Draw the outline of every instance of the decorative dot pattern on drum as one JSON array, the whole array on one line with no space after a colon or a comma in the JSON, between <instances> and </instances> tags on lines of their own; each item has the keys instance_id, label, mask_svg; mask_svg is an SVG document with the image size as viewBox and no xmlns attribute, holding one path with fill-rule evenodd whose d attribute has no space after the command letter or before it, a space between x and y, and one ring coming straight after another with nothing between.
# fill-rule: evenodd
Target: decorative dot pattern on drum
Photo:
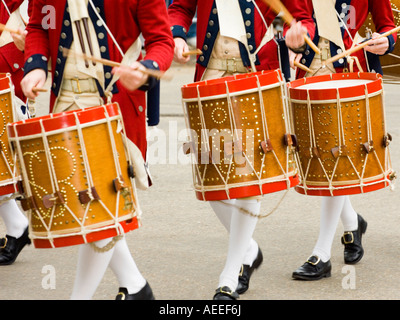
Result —
<instances>
[{"instance_id":1,"label":"decorative dot pattern on drum","mask_svg":"<svg viewBox=\"0 0 400 320\"><path fill-rule=\"evenodd\" d=\"M220 200L260 195L290 188L298 183L298 179L292 150L294 146L285 144L285 135L290 135L288 120L287 106L283 98L285 89L283 80L279 71L268 71L270 72L252 73L194 83L182 87L182 94L185 116L190 137L189 149L193 157L193 180L197 198L201 200ZM268 145L270 150L263 149L261 145Z\"/></svg>"},{"instance_id":2,"label":"decorative dot pattern on drum","mask_svg":"<svg viewBox=\"0 0 400 320\"><path fill-rule=\"evenodd\" d=\"M0 74L0 153L0 195L5 195L17 192L16 184L20 179L15 164L15 158L12 154L9 147L9 140L7 132L7 124L16 121L16 118L14 114L14 105L13 96L14 98L13 86L10 74Z\"/></svg>"},{"instance_id":3,"label":"decorative dot pattern on drum","mask_svg":"<svg viewBox=\"0 0 400 320\"><path fill-rule=\"evenodd\" d=\"M87 243L115 236L139 228L139 211L135 188L128 173L130 160L125 148L122 118L117 104L108 105L51 115L10 124L8 130L13 147L19 158L24 186L24 208L29 209L30 233L36 248L61 247Z\"/></svg>"},{"instance_id":4,"label":"decorative dot pattern on drum","mask_svg":"<svg viewBox=\"0 0 400 320\"><path fill-rule=\"evenodd\" d=\"M294 130L298 141L297 158L301 179L301 183L295 188L298 192L310 195L322 195L327 196L363 193L380 189L390 185L394 175L390 161L390 156L388 144L391 138L386 129L382 82L381 75L369 73L353 74L338 74L300 79L288 84Z\"/></svg>"}]
</instances>

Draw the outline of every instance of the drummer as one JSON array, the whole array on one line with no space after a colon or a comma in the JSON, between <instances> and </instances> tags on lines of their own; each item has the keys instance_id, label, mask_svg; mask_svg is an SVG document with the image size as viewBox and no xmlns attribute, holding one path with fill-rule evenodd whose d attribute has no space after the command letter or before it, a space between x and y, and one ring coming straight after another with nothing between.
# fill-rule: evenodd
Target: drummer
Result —
<instances>
[{"instance_id":1,"label":"drummer","mask_svg":"<svg viewBox=\"0 0 400 320\"><path fill-rule=\"evenodd\" d=\"M25 42L25 28L23 19L19 9L23 3L27 9L27 0L6 0L0 2L0 23L5 24L11 30L19 31L21 33L11 33L8 31L3 31L0 36L0 73L10 73L14 88L16 97L22 102L25 98L20 85L23 75L24 54L23 54ZM9 195L4 195L0 197L0 216L5 224L6 232L6 237L0 240L0 265L9 265L14 263L22 249L31 242L28 235L28 220L21 210L18 206L16 201Z\"/></svg>"},{"instance_id":2,"label":"drummer","mask_svg":"<svg viewBox=\"0 0 400 320\"><path fill-rule=\"evenodd\" d=\"M263 1L229 1L209 0L203 1L197 6L197 0L174 0L169 7L170 22L175 42L175 50L174 61L181 63L187 63L191 57L182 55L190 50L186 41L187 33L197 9L197 46L202 52L197 61L196 66L195 81L204 80L223 77L239 73L245 73L258 70L270 70L282 68L286 78L290 78L290 68L288 68L287 49L284 41L279 41L279 51L277 41L271 33L272 29L271 25L276 15ZM210 201L210 205L220 221L229 232L229 247L224 268L220 276L218 286L213 298L217 300L235 300L248 289L250 278L254 270L260 267L263 260L263 255L256 241L252 238L260 213L261 197L218 201ZM308 32L311 36L314 31L313 21L306 9L306 1L283 1L296 20L286 34L286 45L296 52L302 52L305 47L304 35ZM240 29L236 27L240 20L242 33L246 41L238 41L239 37L234 31ZM265 45L260 47L261 40L264 36L268 37ZM251 215L246 215L241 212L251 212ZM281 57L278 52L282 53Z\"/></svg>"},{"instance_id":3,"label":"drummer","mask_svg":"<svg viewBox=\"0 0 400 320\"><path fill-rule=\"evenodd\" d=\"M316 22L316 33L313 41L321 49L321 55L316 55L308 47L302 55L291 53L291 65L295 59L310 68L312 72L297 71L297 78L344 72L374 72L381 73L381 69L378 56L390 53L394 48L397 37L392 35L378 39L379 34L389 31L395 27L390 0L362 0L356 1L308 0L308 4ZM364 252L362 244L362 236L367 227L367 223L361 215L357 214L352 205L349 196L342 196L328 197L322 196L321 200L319 236L311 255L303 265L293 272L293 279L310 280L317 280L331 275L331 249L333 240L339 220L343 222L344 233L341 240L344 245L344 260L346 264L356 264L362 259ZM323 68L323 61L348 49L360 40L357 33L363 25L367 18L370 12L377 31L373 35L371 44L365 48L365 52L360 50L354 56L347 59L341 59Z\"/></svg>"},{"instance_id":4,"label":"drummer","mask_svg":"<svg viewBox=\"0 0 400 320\"><path fill-rule=\"evenodd\" d=\"M169 68L173 58L173 41L168 22L166 6L164 0L121 1L117 3L111 0L96 1L88 0L79 0L49 1L39 0L34 2L32 18L27 28L25 76L21 83L26 96L31 99L35 99L37 94L33 90L34 86L40 88L45 84L49 60L53 72L51 101L49 111L53 113L101 105L107 102L118 102L126 125L126 132L128 139L136 144L145 158L147 145L146 138L146 116L153 118L151 112L147 113L146 107L158 109L159 104L149 105L158 101L159 80L138 70L151 69L164 71ZM77 273L71 299L91 299L109 265L116 275L121 287L116 299L134 300L154 299L151 288L138 269L130 253L125 237L107 250L100 250L114 240L104 239L94 243L100 253L88 244L80 245ZM83 53L126 64L128 66L116 69L81 58ZM145 58L141 54L142 45L139 39L141 33L144 38ZM52 16L43 8L50 4L54 11ZM64 55L64 49L69 49L79 54ZM43 25L44 20L49 26ZM146 90L148 95L146 104Z\"/></svg>"}]
</instances>

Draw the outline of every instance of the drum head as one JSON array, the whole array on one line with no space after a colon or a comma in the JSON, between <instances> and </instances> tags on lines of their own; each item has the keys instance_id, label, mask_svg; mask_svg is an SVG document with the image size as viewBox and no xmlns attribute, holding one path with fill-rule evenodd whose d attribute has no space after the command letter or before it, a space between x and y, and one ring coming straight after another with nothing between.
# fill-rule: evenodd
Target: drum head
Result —
<instances>
[{"instance_id":1,"label":"drum head","mask_svg":"<svg viewBox=\"0 0 400 320\"><path fill-rule=\"evenodd\" d=\"M373 73L339 73L337 74L318 76L300 79L290 82L288 85L291 100L301 100L305 101L309 99L314 100L323 101L350 98L379 92L382 90L382 84L381 75Z\"/></svg>"}]
</instances>

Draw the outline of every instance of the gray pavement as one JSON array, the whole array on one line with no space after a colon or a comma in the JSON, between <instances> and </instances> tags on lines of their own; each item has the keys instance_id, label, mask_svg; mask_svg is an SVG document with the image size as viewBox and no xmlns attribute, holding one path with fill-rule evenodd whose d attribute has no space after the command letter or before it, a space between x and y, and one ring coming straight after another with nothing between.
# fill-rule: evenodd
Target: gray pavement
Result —
<instances>
[{"instance_id":1,"label":"gray pavement","mask_svg":"<svg viewBox=\"0 0 400 320\"><path fill-rule=\"evenodd\" d=\"M151 285L157 299L168 300L210 300L217 286L219 274L223 268L227 246L227 234L207 203L196 200L192 185L191 165L184 163L184 156L174 161L175 154L168 152L174 140L169 140L169 133L181 132L185 127L182 111L180 89L182 85L192 82L195 65L181 66L174 64L168 73L174 76L173 81L162 82L162 119L157 129L165 133L165 142L168 158L166 163L157 160L158 154L150 154L152 161L151 170L155 183L148 191L139 191L139 198L143 213L141 228L128 234L127 241L138 266ZM343 263L343 248L339 240L344 228L339 224L332 249L332 277L318 281L310 282L293 281L290 274L309 256L317 238L319 229L319 198L300 195L293 190L288 193L276 212L258 223L254 236L264 253L264 263L252 277L249 291L241 296L241 300L321 299L346 300L380 299L385 300L400 299L400 272L399 263L400 245L399 189L390 190L386 188L369 194L352 196L353 207L368 221L368 229L363 239L365 255L361 262L350 268ZM0 300L15 299L60 300L69 299L75 276L77 257L77 247L54 249L35 249L30 246L23 250L18 259L12 266L0 267ZM399 86L385 84L387 124L393 139L391 146L392 165L396 169L400 169L400 129ZM118 288L117 279L108 269L93 299L108 300L114 299ZM265 196L261 207L264 212L269 212L281 198L282 193ZM46 266L54 267L56 277L55 288L48 288ZM0 234L4 235L4 226L0 220ZM158 141L150 141L150 146L154 145ZM181 137L178 146L185 140Z\"/></svg>"}]
</instances>

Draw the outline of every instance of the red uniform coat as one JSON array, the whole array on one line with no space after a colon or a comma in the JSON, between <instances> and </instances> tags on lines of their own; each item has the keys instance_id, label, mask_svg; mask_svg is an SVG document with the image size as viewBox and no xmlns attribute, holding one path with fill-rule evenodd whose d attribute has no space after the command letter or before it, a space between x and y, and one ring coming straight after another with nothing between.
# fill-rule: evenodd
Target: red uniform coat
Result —
<instances>
[{"instance_id":1,"label":"red uniform coat","mask_svg":"<svg viewBox=\"0 0 400 320\"><path fill-rule=\"evenodd\" d=\"M149 68L167 70L172 62L174 44L168 22L166 7L164 0L92 0L95 6L123 51L126 52L141 33L145 40L145 47L146 55L142 63ZM47 70L47 62L51 57L53 79L50 112L52 111L55 99L59 93L65 63L62 48L70 48L72 41L72 29L68 10L66 10L67 0L35 0L33 4L33 11L27 30L25 74L36 68ZM146 98L145 91L141 90L129 92L117 82L113 91L113 101L119 102L125 123L127 135L141 150L144 156L147 145L146 138ZM121 54L89 4L88 10L96 31L103 58L118 62L122 60ZM111 68L104 66L106 87L111 79ZM46 30L42 26L43 20L51 27ZM149 88L157 83L154 78L150 80Z\"/></svg>"},{"instance_id":2,"label":"red uniform coat","mask_svg":"<svg viewBox=\"0 0 400 320\"><path fill-rule=\"evenodd\" d=\"M390 0L336 0L336 11L341 14L343 21L348 25L348 30L353 38L363 25L367 18L370 12L378 33L383 33L395 28L394 20ZM368 53L370 69L379 72L380 66L378 56ZM342 24L341 31L343 36L343 40L346 50L352 47L353 42ZM365 55L363 49L354 54L359 60L363 71L368 71ZM307 66L310 65L314 56L314 52L310 49L307 49L301 62ZM333 63L337 72L342 72L343 68L347 67L345 60ZM391 52L394 48L396 41L396 36L390 35L388 38L389 44L389 48L387 53ZM337 46L331 43L330 47L332 56L342 51ZM319 40L318 31L316 27L315 35L313 42L318 45ZM310 12L313 13L313 7L312 0L307 0ZM306 72L300 70L297 77L303 77ZM354 72L360 71L354 62Z\"/></svg>"},{"instance_id":3,"label":"red uniform coat","mask_svg":"<svg viewBox=\"0 0 400 320\"><path fill-rule=\"evenodd\" d=\"M197 47L204 52L198 59L195 80L197 81L201 78L212 50L213 43L219 30L218 17L214 10L215 6L214 0L174 0L169 9L170 24L172 28L174 37L180 37L185 38L197 9ZM246 33L248 33L248 42L252 47L251 52L254 52L257 48L267 30L261 17L251 1L239 0L240 5L246 28ZM307 29L312 38L315 29L312 17L307 9L305 0L282 0L284 4L297 21L301 21ZM270 70L279 68L279 62L277 46L275 41L271 41L260 50L256 64L257 70ZM277 15L261 0L255 0L256 3L261 11L268 26L272 23ZM249 66L247 54L243 53L242 56L245 65ZM207 45L207 50L205 50L205 45Z\"/></svg>"},{"instance_id":4,"label":"red uniform coat","mask_svg":"<svg viewBox=\"0 0 400 320\"><path fill-rule=\"evenodd\" d=\"M10 73L15 89L15 93L21 100L25 100L21 87L20 83L22 79L24 74L23 70L24 62L24 53L17 48L14 43L10 43L0 48L0 73ZM0 1L0 23L6 24L10 16L9 12L11 13L18 9L24 0L5 0L8 10L4 5L2 1Z\"/></svg>"}]
</instances>

